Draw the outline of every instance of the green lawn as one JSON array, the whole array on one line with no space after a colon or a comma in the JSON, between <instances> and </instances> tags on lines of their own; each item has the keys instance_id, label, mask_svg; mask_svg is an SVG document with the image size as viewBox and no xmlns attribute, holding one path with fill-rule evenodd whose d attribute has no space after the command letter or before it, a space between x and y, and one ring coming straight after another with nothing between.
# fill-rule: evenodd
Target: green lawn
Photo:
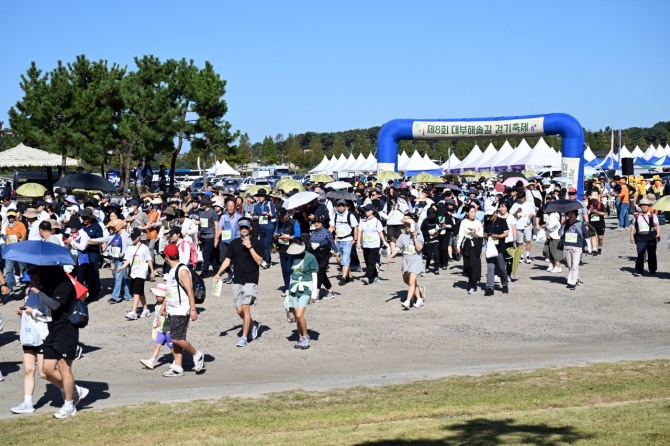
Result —
<instances>
[{"instance_id":1,"label":"green lawn","mask_svg":"<svg viewBox=\"0 0 670 446\"><path fill-rule=\"evenodd\" d=\"M323 392L285 392L258 399L225 398L220 400L172 404L150 404L137 407L82 411L75 417L65 420L50 418L51 412L36 416L18 416L0 423L0 436L3 444L163 444L261 444L324 445L328 444L473 445L531 444L548 445L572 444L581 445L670 445L670 361L649 361L491 374L480 377L457 377L378 388L356 388Z\"/></svg>"}]
</instances>

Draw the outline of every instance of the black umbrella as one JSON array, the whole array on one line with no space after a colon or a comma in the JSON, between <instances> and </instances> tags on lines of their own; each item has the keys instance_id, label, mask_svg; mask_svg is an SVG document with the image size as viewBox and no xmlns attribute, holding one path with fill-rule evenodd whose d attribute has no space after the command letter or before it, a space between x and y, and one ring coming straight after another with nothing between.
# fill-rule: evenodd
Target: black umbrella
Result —
<instances>
[{"instance_id":1,"label":"black umbrella","mask_svg":"<svg viewBox=\"0 0 670 446\"><path fill-rule=\"evenodd\" d=\"M581 202L575 200L563 199L551 201L544 206L544 212L549 213L555 212L562 213L566 213L570 211L577 211L584 208Z\"/></svg>"},{"instance_id":2,"label":"black umbrella","mask_svg":"<svg viewBox=\"0 0 670 446\"><path fill-rule=\"evenodd\" d=\"M99 176L88 173L80 173L66 176L55 183L53 187L62 187L72 189L81 189L89 191L95 190L103 192L116 192L116 187L111 182Z\"/></svg>"},{"instance_id":3,"label":"black umbrella","mask_svg":"<svg viewBox=\"0 0 670 446\"><path fill-rule=\"evenodd\" d=\"M354 193L346 191L331 191L326 194L327 198L329 198L335 200L343 199L344 200L356 201L357 197Z\"/></svg>"},{"instance_id":4,"label":"black umbrella","mask_svg":"<svg viewBox=\"0 0 670 446\"><path fill-rule=\"evenodd\" d=\"M506 172L498 173L497 176L502 178L505 179L512 177L520 177L526 179L527 179L524 174L520 171L508 171Z\"/></svg>"}]
</instances>

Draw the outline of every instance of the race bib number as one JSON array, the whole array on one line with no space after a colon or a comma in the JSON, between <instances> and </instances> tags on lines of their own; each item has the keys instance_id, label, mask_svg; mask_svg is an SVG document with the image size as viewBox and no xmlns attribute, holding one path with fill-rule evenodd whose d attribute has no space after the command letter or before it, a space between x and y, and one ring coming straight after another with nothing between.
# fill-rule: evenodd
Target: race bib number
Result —
<instances>
[{"instance_id":1,"label":"race bib number","mask_svg":"<svg viewBox=\"0 0 670 446\"><path fill-rule=\"evenodd\" d=\"M365 232L364 234L363 232L363 241L366 242L376 242L379 238L378 234L374 233Z\"/></svg>"},{"instance_id":2,"label":"race bib number","mask_svg":"<svg viewBox=\"0 0 670 446\"><path fill-rule=\"evenodd\" d=\"M111 247L110 252L112 257L117 258L119 258L121 253L121 248L119 247Z\"/></svg>"},{"instance_id":3,"label":"race bib number","mask_svg":"<svg viewBox=\"0 0 670 446\"><path fill-rule=\"evenodd\" d=\"M594 222L600 221L600 215L595 214L591 216L591 221Z\"/></svg>"},{"instance_id":4,"label":"race bib number","mask_svg":"<svg viewBox=\"0 0 670 446\"><path fill-rule=\"evenodd\" d=\"M565 242L568 243L577 243L578 239L578 234L576 233L567 233L565 236Z\"/></svg>"},{"instance_id":5,"label":"race bib number","mask_svg":"<svg viewBox=\"0 0 670 446\"><path fill-rule=\"evenodd\" d=\"M15 235L9 235L8 238L8 243L16 243L18 241L18 237Z\"/></svg>"},{"instance_id":6,"label":"race bib number","mask_svg":"<svg viewBox=\"0 0 670 446\"><path fill-rule=\"evenodd\" d=\"M232 231L230 230L223 230L221 234L221 239L225 241L226 240L230 240L232 237Z\"/></svg>"},{"instance_id":7,"label":"race bib number","mask_svg":"<svg viewBox=\"0 0 670 446\"><path fill-rule=\"evenodd\" d=\"M143 264L143 260L140 258L134 258L132 262L132 266L133 268L137 267L141 267Z\"/></svg>"},{"instance_id":8,"label":"race bib number","mask_svg":"<svg viewBox=\"0 0 670 446\"><path fill-rule=\"evenodd\" d=\"M260 217L259 218L259 224L264 225L268 224L268 217L266 216L262 216Z\"/></svg>"},{"instance_id":9,"label":"race bib number","mask_svg":"<svg viewBox=\"0 0 670 446\"><path fill-rule=\"evenodd\" d=\"M638 221L639 232L642 233L648 233L650 230L650 225L643 221Z\"/></svg>"},{"instance_id":10,"label":"race bib number","mask_svg":"<svg viewBox=\"0 0 670 446\"><path fill-rule=\"evenodd\" d=\"M403 253L405 255L412 255L416 254L416 250L414 244L405 247Z\"/></svg>"},{"instance_id":11,"label":"race bib number","mask_svg":"<svg viewBox=\"0 0 670 446\"><path fill-rule=\"evenodd\" d=\"M202 218L204 219L200 219L199 223L201 228L208 228L209 224L209 220L206 218Z\"/></svg>"},{"instance_id":12,"label":"race bib number","mask_svg":"<svg viewBox=\"0 0 670 446\"><path fill-rule=\"evenodd\" d=\"M336 230L336 235L338 238L342 238L346 237L351 233L351 229L347 227L338 227Z\"/></svg>"}]
</instances>

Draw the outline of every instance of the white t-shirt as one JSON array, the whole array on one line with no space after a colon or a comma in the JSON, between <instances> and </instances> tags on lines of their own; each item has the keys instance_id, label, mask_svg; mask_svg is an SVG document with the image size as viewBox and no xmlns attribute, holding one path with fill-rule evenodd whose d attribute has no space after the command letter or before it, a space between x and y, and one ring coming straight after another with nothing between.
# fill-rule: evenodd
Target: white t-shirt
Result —
<instances>
[{"instance_id":1,"label":"white t-shirt","mask_svg":"<svg viewBox=\"0 0 670 446\"><path fill-rule=\"evenodd\" d=\"M148 263L151 259L151 255L147 245L141 244L138 246L132 245L134 246L129 247L125 255L125 259L130 261L130 278L146 278L149 266Z\"/></svg>"},{"instance_id":2,"label":"white t-shirt","mask_svg":"<svg viewBox=\"0 0 670 446\"><path fill-rule=\"evenodd\" d=\"M361 244L363 248L379 248L381 244L381 240L379 233L383 231L383 227L381 223L377 218L374 217L370 219L362 219L359 225L359 238L361 238Z\"/></svg>"},{"instance_id":3,"label":"white t-shirt","mask_svg":"<svg viewBox=\"0 0 670 446\"><path fill-rule=\"evenodd\" d=\"M166 310L169 315L174 316L185 316L190 314L190 304L188 296L185 290L180 286L175 277L175 274L177 267L173 267L168 273L166 277L166 285L167 289L166 294ZM190 273L185 265L179 268L180 273L185 270Z\"/></svg>"},{"instance_id":4,"label":"white t-shirt","mask_svg":"<svg viewBox=\"0 0 670 446\"><path fill-rule=\"evenodd\" d=\"M358 223L355 216L348 211L346 211L342 214L336 213L334 220L336 236L337 240L342 241L349 241L353 239L354 228L358 226Z\"/></svg>"},{"instance_id":5,"label":"white t-shirt","mask_svg":"<svg viewBox=\"0 0 670 446\"><path fill-rule=\"evenodd\" d=\"M535 204L527 199L523 204L517 203L514 204L509 212L511 215L515 216L516 220L516 226L518 230L522 230L532 225L532 219L535 215L536 211ZM521 210L518 215L516 213L518 209L522 209Z\"/></svg>"}]
</instances>

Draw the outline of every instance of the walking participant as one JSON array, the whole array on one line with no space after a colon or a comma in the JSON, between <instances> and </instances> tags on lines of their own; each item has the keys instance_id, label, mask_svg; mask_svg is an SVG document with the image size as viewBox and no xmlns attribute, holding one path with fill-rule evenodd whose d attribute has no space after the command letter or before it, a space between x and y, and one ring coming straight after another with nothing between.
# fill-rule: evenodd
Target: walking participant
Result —
<instances>
[{"instance_id":1,"label":"walking participant","mask_svg":"<svg viewBox=\"0 0 670 446\"><path fill-rule=\"evenodd\" d=\"M425 242L424 250L426 262L425 267L426 272L429 269L431 261L434 263L434 274L439 276L440 265L439 238L440 224L437 218L437 210L431 207L426 212L426 217L422 222L420 226L421 232Z\"/></svg>"},{"instance_id":2,"label":"walking participant","mask_svg":"<svg viewBox=\"0 0 670 446\"><path fill-rule=\"evenodd\" d=\"M328 218L322 215L316 215L313 220L314 228L310 233L310 252L314 255L317 260L319 268L317 279L317 298L313 302L318 301L318 295L322 285L326 288L327 293L324 299L331 299L337 296L327 275L331 253L335 253L338 263L341 258L331 232L325 226Z\"/></svg>"},{"instance_id":3,"label":"walking participant","mask_svg":"<svg viewBox=\"0 0 670 446\"><path fill-rule=\"evenodd\" d=\"M309 303L318 299L317 276L319 270L319 266L315 257L311 253L306 252L304 242L300 239L296 239L289 246L287 253L293 257L291 280L289 287L289 293L284 302L286 310L292 314L295 320L299 337L299 341L293 346L297 349L309 349L311 340L308 332L305 314L305 308Z\"/></svg>"},{"instance_id":4,"label":"walking participant","mask_svg":"<svg viewBox=\"0 0 670 446\"><path fill-rule=\"evenodd\" d=\"M130 274L129 289L133 296L133 308L124 316L129 320L134 320L138 319L137 310L141 301L143 309L139 317L143 318L149 316L150 314L144 292L144 287L147 276L147 272L150 271L150 280L154 281L154 267L148 247L142 243L140 230L136 228L131 231L130 237L132 244L127 250L124 263L117 269L117 273L120 273L130 266Z\"/></svg>"},{"instance_id":5,"label":"walking participant","mask_svg":"<svg viewBox=\"0 0 670 446\"><path fill-rule=\"evenodd\" d=\"M378 273L377 268L380 248L382 241L386 247L386 242L381 221L374 216L374 206L370 203L363 207L364 216L361 220L358 227L359 233L357 248L363 250L366 267L366 271L365 276L361 279L363 283L367 285L377 282Z\"/></svg>"},{"instance_id":6,"label":"walking participant","mask_svg":"<svg viewBox=\"0 0 670 446\"><path fill-rule=\"evenodd\" d=\"M212 201L209 195L203 195L200 204L202 208L198 213L199 219L199 233L198 237L201 243L203 259L201 278L205 278L209 277L209 267L211 262L213 271L217 270L219 265L218 256L216 252L219 243L220 229L218 224L219 220L219 216L212 208Z\"/></svg>"},{"instance_id":7,"label":"walking participant","mask_svg":"<svg viewBox=\"0 0 670 446\"><path fill-rule=\"evenodd\" d=\"M166 297L159 311L161 315L169 314L170 324L170 333L173 343L174 361L169 370L163 373L163 377L178 377L184 375L183 364L183 351L192 354L195 372L201 371L204 366L204 354L195 348L186 338L189 321L196 321L198 317L192 285L191 271L179 262L179 253L176 245L170 244L165 247L166 260L170 266L170 270L166 276L166 282L167 288Z\"/></svg>"},{"instance_id":8,"label":"walking participant","mask_svg":"<svg viewBox=\"0 0 670 446\"><path fill-rule=\"evenodd\" d=\"M231 198L227 198L225 204L225 210L219 220L218 224L220 229L221 241L219 244L219 259L221 263L225 260L231 241L240 237L240 232L238 226L241 215L235 210L235 201ZM233 282L233 272L229 267L227 270L227 277L225 281L228 285Z\"/></svg>"},{"instance_id":9,"label":"walking participant","mask_svg":"<svg viewBox=\"0 0 670 446\"><path fill-rule=\"evenodd\" d=\"M630 205L630 192L627 184L626 177L620 179L620 192L614 195L617 197L619 203L618 208L619 226L617 230L623 231L629 227L630 223L629 213Z\"/></svg>"},{"instance_id":10,"label":"walking participant","mask_svg":"<svg viewBox=\"0 0 670 446\"><path fill-rule=\"evenodd\" d=\"M589 201L588 211L589 221L592 227L594 228L596 235L591 238L591 243L592 253L594 256L602 254L602 248L604 243L605 225L604 216L605 218L606 212L605 207L598 198L597 193L594 193Z\"/></svg>"},{"instance_id":11,"label":"walking participant","mask_svg":"<svg viewBox=\"0 0 670 446\"><path fill-rule=\"evenodd\" d=\"M284 285L284 290L281 297L287 296L290 280L291 270L291 258L287 253L288 246L293 239L301 237L300 224L290 216L287 210L283 207L278 210L278 220L274 235L276 241L278 245L278 250Z\"/></svg>"},{"instance_id":12,"label":"walking participant","mask_svg":"<svg viewBox=\"0 0 670 446\"><path fill-rule=\"evenodd\" d=\"M589 237L589 233L584 221L577 221L578 211L569 211L567 214L567 219L564 223L560 232L563 239L564 252L566 263L569 269L569 273L567 281L567 289L575 290L576 286L579 282L579 268L583 245L587 237Z\"/></svg>"},{"instance_id":13,"label":"walking participant","mask_svg":"<svg viewBox=\"0 0 670 446\"><path fill-rule=\"evenodd\" d=\"M237 343L237 347L245 347L248 343L248 338L251 329L251 339L256 340L261 323L252 320L250 308L258 300L259 267L263 261L263 243L251 234L252 225L249 219L243 218L238 221L240 237L232 240L228 248L225 260L214 277L214 282L218 281L221 274L232 264L234 272L232 288L233 302L237 313L243 322L242 334Z\"/></svg>"},{"instance_id":14,"label":"walking participant","mask_svg":"<svg viewBox=\"0 0 670 446\"><path fill-rule=\"evenodd\" d=\"M485 295L490 296L494 295L495 279L496 271L501 279L502 293L505 294L509 293L508 286L509 279L507 273L504 254L506 249L505 239L508 237L509 231L506 220L498 215L495 208L491 206L486 208L485 213L489 218L485 220L483 237L487 239L487 243L495 243L497 252L497 256L489 258L488 255L486 259L487 265L487 277Z\"/></svg>"},{"instance_id":15,"label":"walking participant","mask_svg":"<svg viewBox=\"0 0 670 446\"><path fill-rule=\"evenodd\" d=\"M532 262L530 255L534 217L536 212L536 208L532 199L529 200L525 191L520 191L518 194L518 198L519 202L513 205L509 212L516 218L517 240L517 245L519 248L523 248L525 243L525 253L523 257L523 262L529 264Z\"/></svg>"},{"instance_id":16,"label":"walking participant","mask_svg":"<svg viewBox=\"0 0 670 446\"><path fill-rule=\"evenodd\" d=\"M423 306L426 298L426 289L418 285L418 276L424 272L424 267L421 253L424 243L423 235L417 231L416 223L409 217L405 217L402 221L405 227L404 231L398 238L392 253L387 259L387 266L397 253L401 252L403 257L402 266L403 281L408 286L407 299L400 304L404 310L409 310L415 297L414 307L419 308Z\"/></svg>"},{"instance_id":17,"label":"walking participant","mask_svg":"<svg viewBox=\"0 0 670 446\"><path fill-rule=\"evenodd\" d=\"M276 208L273 202L267 200L267 193L265 189L259 189L255 196L258 202L254 206L254 218L258 223L258 238L262 241L264 249L263 253L263 263L260 265L265 269L271 267L271 250L275 225Z\"/></svg>"},{"instance_id":18,"label":"walking participant","mask_svg":"<svg viewBox=\"0 0 670 446\"><path fill-rule=\"evenodd\" d=\"M506 271L511 282L517 279L518 266L520 262L522 252L521 249L517 248L516 237L516 220L508 211L508 205L505 200L501 200L498 207L498 211L500 218L505 219L508 227L508 234L505 240L505 244L507 255L505 256L506 262Z\"/></svg>"},{"instance_id":19,"label":"walking participant","mask_svg":"<svg viewBox=\"0 0 670 446\"><path fill-rule=\"evenodd\" d=\"M152 338L154 341L154 346L151 357L148 359L141 359L140 361L145 368L152 370L155 368L162 345L167 345L174 354L172 341L169 330L169 324L165 315L161 315L159 311L155 311L154 319L152 325ZM156 304L156 308L160 308L165 299L167 288L166 284L158 284L156 288L150 288L157 300Z\"/></svg>"},{"instance_id":20,"label":"walking participant","mask_svg":"<svg viewBox=\"0 0 670 446\"><path fill-rule=\"evenodd\" d=\"M478 283L481 277L481 261L480 257L482 249L483 225L476 217L478 212L476 206L472 205L467 208L466 218L461 221L459 229L457 247L457 252L463 256L464 268L464 272L468 278L468 294L474 294L477 290Z\"/></svg>"},{"instance_id":21,"label":"walking participant","mask_svg":"<svg viewBox=\"0 0 670 446\"><path fill-rule=\"evenodd\" d=\"M119 303L124 300L129 301L132 299L128 284L127 274L118 272L118 269L122 266L124 258L131 241L129 236L125 229L125 223L121 220L117 219L108 223L107 227L111 234L113 234L112 238L109 242L109 250L112 260L112 272L114 280L114 285L111 297L108 301L110 303ZM123 291L123 297L120 296Z\"/></svg>"},{"instance_id":22,"label":"walking participant","mask_svg":"<svg viewBox=\"0 0 670 446\"><path fill-rule=\"evenodd\" d=\"M72 364L75 357L79 336L79 330L75 325L71 324L68 318L73 309L76 299L76 294L73 284L60 266L31 266L28 270L30 277L30 291L39 297L42 302L51 312L51 321L47 323L49 333L43 342L44 360L43 369L47 380L63 392L64 404L54 417L60 419L69 417L77 414L76 405L88 395L89 389L76 385L72 369Z\"/></svg>"},{"instance_id":23,"label":"walking participant","mask_svg":"<svg viewBox=\"0 0 670 446\"><path fill-rule=\"evenodd\" d=\"M545 213L546 218L546 222L542 227L546 230L547 238L543 249L543 253L548 260L550 264L547 271L551 273L561 273L562 270L560 262L564 259L564 254L563 250L559 248L561 237L559 232L561 228L560 216L558 212L554 212L550 213ZM553 196L547 196L547 202L550 202L554 200Z\"/></svg>"},{"instance_id":24,"label":"walking participant","mask_svg":"<svg viewBox=\"0 0 670 446\"><path fill-rule=\"evenodd\" d=\"M648 198L644 197L638 203L642 211L634 214L634 223L631 227L630 232L630 242L636 245L637 252L637 256L635 264L635 276L643 275L645 253L648 259L649 275L655 275L657 268L657 259L656 250L658 241L660 241L660 230L659 221L657 215L650 211L650 207L651 203Z\"/></svg>"},{"instance_id":25,"label":"walking participant","mask_svg":"<svg viewBox=\"0 0 670 446\"><path fill-rule=\"evenodd\" d=\"M334 218L333 224L335 231L338 250L340 257L340 262L342 269L342 277L339 285L342 286L354 280L350 268L352 245L358 242L358 223L355 215L347 209L347 204L345 200L338 200L336 204L337 208Z\"/></svg>"}]
</instances>

